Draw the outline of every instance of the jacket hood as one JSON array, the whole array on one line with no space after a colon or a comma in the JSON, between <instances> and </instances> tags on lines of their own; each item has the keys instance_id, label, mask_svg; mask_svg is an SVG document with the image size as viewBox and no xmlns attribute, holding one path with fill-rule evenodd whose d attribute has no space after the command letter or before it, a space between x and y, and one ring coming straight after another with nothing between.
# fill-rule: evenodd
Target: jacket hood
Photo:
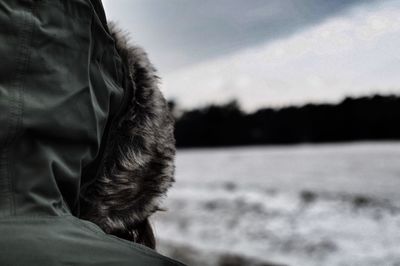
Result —
<instances>
[{"instance_id":1,"label":"jacket hood","mask_svg":"<svg viewBox=\"0 0 400 266\"><path fill-rule=\"evenodd\" d=\"M129 43L127 36L111 22L109 25L111 34L116 42L116 48L124 64L127 68L128 83L128 103L121 115L117 117L115 125L111 127L109 141L105 148L103 164L100 168L100 175L90 184L82 190L82 202L81 217L96 223L106 232L116 235L122 235L143 221L154 212L160 209L161 200L174 181L174 158L175 154L174 121L166 101L158 87L158 77L144 50L138 46Z\"/></svg>"},{"instance_id":2,"label":"jacket hood","mask_svg":"<svg viewBox=\"0 0 400 266\"><path fill-rule=\"evenodd\" d=\"M129 221L139 222L158 209L159 201L173 182L175 143L173 136L173 121L164 98L158 88L156 75L143 50L135 46L128 46L126 39L112 26L112 33L105 23L105 19L87 0L45 2L51 12L42 12L14 6L14 1L5 4L0 16L18 17L22 14L25 23L21 23L20 32L8 32L9 38L0 41L0 54L13 56L4 56L0 65L0 183L0 216L21 215L73 215L90 218L104 229ZM3 29L12 28L13 19L2 19L11 25L2 25ZM76 19L60 19L67 15Z\"/></svg>"}]
</instances>

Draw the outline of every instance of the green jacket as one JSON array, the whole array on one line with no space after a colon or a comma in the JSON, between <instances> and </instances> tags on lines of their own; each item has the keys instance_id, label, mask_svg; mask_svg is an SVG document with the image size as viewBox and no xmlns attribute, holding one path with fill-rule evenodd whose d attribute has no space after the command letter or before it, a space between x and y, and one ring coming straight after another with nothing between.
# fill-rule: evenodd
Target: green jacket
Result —
<instances>
[{"instance_id":1,"label":"green jacket","mask_svg":"<svg viewBox=\"0 0 400 266\"><path fill-rule=\"evenodd\" d=\"M100 0L0 0L0 239L0 265L144 265L183 265L143 246L105 233L103 229L94 223L78 218L81 188L97 176L104 150L104 145L114 117L127 106L124 96L127 80L126 67L115 47L115 41L109 31Z\"/></svg>"}]
</instances>

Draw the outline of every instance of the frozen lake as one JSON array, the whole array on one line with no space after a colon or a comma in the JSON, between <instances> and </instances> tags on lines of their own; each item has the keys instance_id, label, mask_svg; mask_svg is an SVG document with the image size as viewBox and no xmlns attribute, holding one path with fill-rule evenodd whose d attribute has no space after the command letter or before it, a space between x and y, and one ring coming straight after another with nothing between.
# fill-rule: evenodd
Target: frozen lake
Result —
<instances>
[{"instance_id":1,"label":"frozen lake","mask_svg":"<svg viewBox=\"0 0 400 266\"><path fill-rule=\"evenodd\" d=\"M196 265L268 265L262 262L270 261L285 265L400 265L400 142L283 146L269 146L211 149L179 150L177 156L176 183L165 203L169 211L156 216L156 233L161 242L162 251ZM235 254L235 264L225 263L227 254Z\"/></svg>"}]
</instances>

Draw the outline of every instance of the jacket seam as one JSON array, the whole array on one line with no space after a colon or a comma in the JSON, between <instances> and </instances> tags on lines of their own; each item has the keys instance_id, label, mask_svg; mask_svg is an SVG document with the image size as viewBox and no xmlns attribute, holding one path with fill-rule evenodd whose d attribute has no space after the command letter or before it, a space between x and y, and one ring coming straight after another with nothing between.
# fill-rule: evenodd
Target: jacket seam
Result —
<instances>
[{"instance_id":1,"label":"jacket seam","mask_svg":"<svg viewBox=\"0 0 400 266\"><path fill-rule=\"evenodd\" d=\"M12 177L14 165L10 160L11 150L10 148L12 144L18 136L18 132L22 127L22 117L24 106L23 102L24 82L24 76L23 74L29 64L30 54L28 43L31 38L33 27L29 20L29 14L26 12L33 12L33 6L31 5L21 13L21 21L19 26L20 28L18 40L19 41L17 61L17 67L15 79L13 86L15 89L14 97L10 112L10 116L9 131L4 151L5 176L8 189L9 203L10 207L9 211L10 215L16 215L16 202L14 192L15 185Z\"/></svg>"},{"instance_id":2,"label":"jacket seam","mask_svg":"<svg viewBox=\"0 0 400 266\"><path fill-rule=\"evenodd\" d=\"M18 219L27 221L28 220L49 220L60 219L64 219L69 216L71 216L70 214L56 215L29 215L23 214L25 215L18 215L10 216L0 217L0 223L1 221L12 220L16 220Z\"/></svg>"}]
</instances>

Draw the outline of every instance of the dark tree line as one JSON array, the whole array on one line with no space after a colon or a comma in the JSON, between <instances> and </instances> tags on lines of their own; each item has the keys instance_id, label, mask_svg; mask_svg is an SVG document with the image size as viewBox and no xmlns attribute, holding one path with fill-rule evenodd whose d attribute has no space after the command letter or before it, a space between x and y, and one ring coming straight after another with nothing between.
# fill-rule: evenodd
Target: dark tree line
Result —
<instances>
[{"instance_id":1,"label":"dark tree line","mask_svg":"<svg viewBox=\"0 0 400 266\"><path fill-rule=\"evenodd\" d=\"M371 97L347 98L337 105L329 104L309 104L298 107L290 107L279 109L264 108L250 114L243 113L235 101L221 106L212 105L199 109L187 111L177 118L175 133L178 147L206 147L263 144L279 144L333 142L360 140L391 140L400 139L400 97L394 96L382 96L376 95Z\"/></svg>"}]
</instances>

